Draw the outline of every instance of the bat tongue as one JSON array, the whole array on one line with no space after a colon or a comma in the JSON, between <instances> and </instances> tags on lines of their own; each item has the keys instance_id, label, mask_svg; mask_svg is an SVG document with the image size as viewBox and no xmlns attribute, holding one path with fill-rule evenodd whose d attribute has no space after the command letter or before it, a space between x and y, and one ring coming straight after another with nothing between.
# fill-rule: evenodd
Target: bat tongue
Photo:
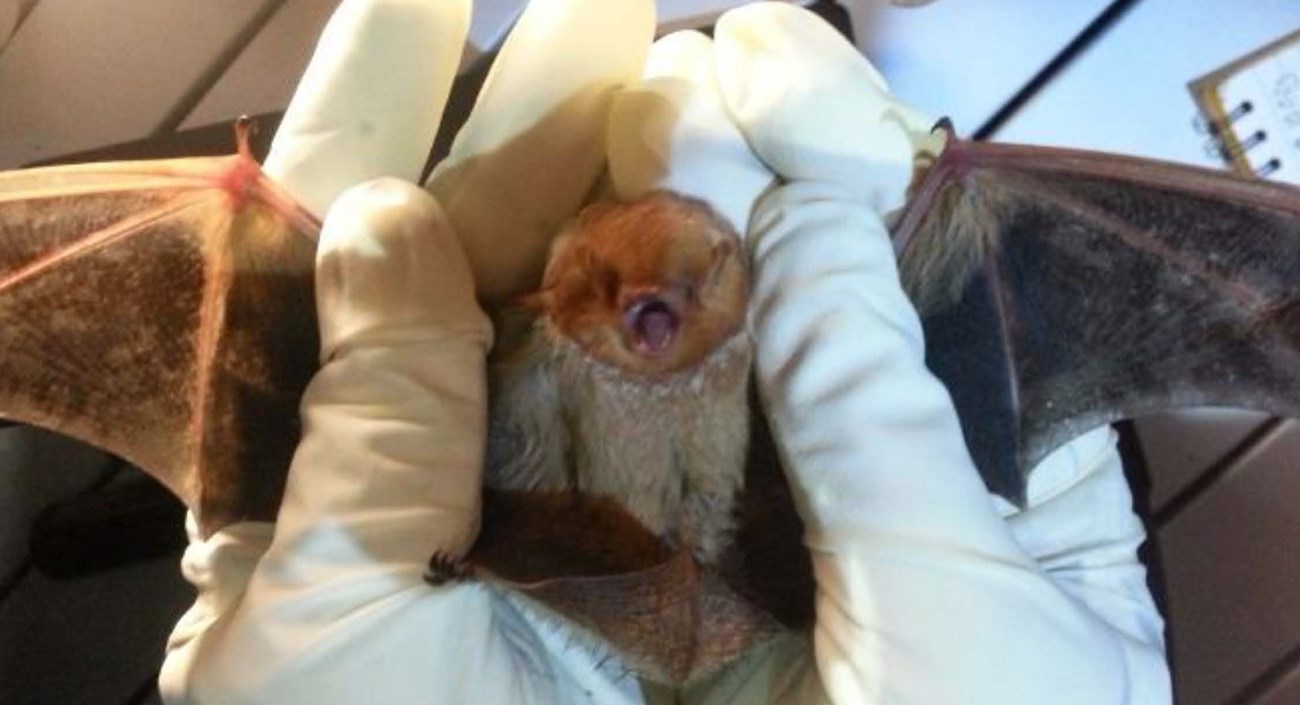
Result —
<instances>
[{"instance_id":1,"label":"bat tongue","mask_svg":"<svg viewBox=\"0 0 1300 705\"><path fill-rule=\"evenodd\" d=\"M635 307L631 313L629 322L638 348L642 353L655 354L664 352L671 344L680 325L680 317L666 302L651 299Z\"/></svg>"}]
</instances>

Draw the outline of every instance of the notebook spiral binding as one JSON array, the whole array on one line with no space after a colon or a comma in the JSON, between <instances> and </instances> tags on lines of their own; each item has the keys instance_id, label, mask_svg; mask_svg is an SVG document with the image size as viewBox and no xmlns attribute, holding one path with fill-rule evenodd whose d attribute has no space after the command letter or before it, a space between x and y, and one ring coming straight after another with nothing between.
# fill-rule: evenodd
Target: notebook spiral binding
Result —
<instances>
[{"instance_id":1,"label":"notebook spiral binding","mask_svg":"<svg viewBox=\"0 0 1300 705\"><path fill-rule=\"evenodd\" d=\"M1193 122L1197 132L1206 136L1204 150L1211 159L1221 159L1238 174L1281 179L1300 184L1300 140L1300 29L1296 29L1191 81L1188 86L1200 114Z\"/></svg>"},{"instance_id":2,"label":"notebook spiral binding","mask_svg":"<svg viewBox=\"0 0 1300 705\"><path fill-rule=\"evenodd\" d=\"M1259 129L1247 135L1238 135L1232 130L1232 125L1255 110L1251 101L1243 101L1225 112L1223 120L1214 120L1202 113L1193 118L1193 125L1197 132L1207 136L1204 148L1207 155L1220 158L1229 163L1242 159L1246 153L1266 143L1269 137L1265 130ZM1274 157L1253 170L1258 177L1264 178L1281 168L1280 158Z\"/></svg>"}]
</instances>

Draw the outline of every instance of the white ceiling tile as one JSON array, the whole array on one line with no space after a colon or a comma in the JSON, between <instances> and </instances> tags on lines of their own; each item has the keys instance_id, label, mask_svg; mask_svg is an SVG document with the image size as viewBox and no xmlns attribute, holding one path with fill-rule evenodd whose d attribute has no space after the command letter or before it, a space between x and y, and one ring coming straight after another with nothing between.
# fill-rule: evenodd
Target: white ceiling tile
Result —
<instances>
[{"instance_id":1,"label":"white ceiling tile","mask_svg":"<svg viewBox=\"0 0 1300 705\"><path fill-rule=\"evenodd\" d=\"M103 0L43 0L34 7L0 56L0 168L148 135L211 70L223 51L273 0L133 0L124 3Z\"/></svg>"},{"instance_id":2,"label":"white ceiling tile","mask_svg":"<svg viewBox=\"0 0 1300 705\"><path fill-rule=\"evenodd\" d=\"M289 0L273 17L185 120L181 127L194 127L236 118L241 114L256 114L285 109L314 48L317 38L339 0ZM475 4L464 60L463 69L499 45L522 11L527 0L479 0ZM742 4L746 0L656 0L662 30L706 24L727 9Z\"/></svg>"},{"instance_id":3,"label":"white ceiling tile","mask_svg":"<svg viewBox=\"0 0 1300 705\"><path fill-rule=\"evenodd\" d=\"M1039 0L941 0L922 7L898 7L885 0L845 0L841 3L849 9L857 45L884 75L895 93L903 100L937 117L949 116L960 134L969 134L984 123L1108 5L1108 0L1078 0L1050 3Z\"/></svg>"},{"instance_id":4,"label":"white ceiling tile","mask_svg":"<svg viewBox=\"0 0 1300 705\"><path fill-rule=\"evenodd\" d=\"M235 119L242 114L261 114L285 109L314 49L319 35L340 0L289 0L275 14L182 123L182 129Z\"/></svg>"},{"instance_id":5,"label":"white ceiling tile","mask_svg":"<svg viewBox=\"0 0 1300 705\"><path fill-rule=\"evenodd\" d=\"M2 51L6 43L17 23L19 12L19 0L0 0L0 51Z\"/></svg>"},{"instance_id":6,"label":"white ceiling tile","mask_svg":"<svg viewBox=\"0 0 1300 705\"><path fill-rule=\"evenodd\" d=\"M1186 85L1192 80L1300 26L1300 4L1292 0L1252 0L1248 5L1232 0L1143 0L1033 99L995 136L997 140L1086 148L1210 166L1223 166L1216 154L1206 152L1207 137L1192 128L1197 110Z\"/></svg>"}]
</instances>

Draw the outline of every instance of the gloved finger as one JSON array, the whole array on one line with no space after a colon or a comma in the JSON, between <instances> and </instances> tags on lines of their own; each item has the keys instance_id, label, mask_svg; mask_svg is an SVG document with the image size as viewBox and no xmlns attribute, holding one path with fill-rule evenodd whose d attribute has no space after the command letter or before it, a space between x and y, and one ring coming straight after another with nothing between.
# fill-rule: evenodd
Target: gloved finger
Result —
<instances>
[{"instance_id":1,"label":"gloved finger","mask_svg":"<svg viewBox=\"0 0 1300 705\"><path fill-rule=\"evenodd\" d=\"M244 594L258 562L269 547L273 534L274 525L267 522L240 522L226 526L206 538L202 536L196 517L191 511L186 518L186 529L189 541L181 561L182 574L198 593L196 601L178 621L168 639L167 650L169 654L181 651L202 635L216 620L234 608Z\"/></svg>"},{"instance_id":2,"label":"gloved finger","mask_svg":"<svg viewBox=\"0 0 1300 705\"><path fill-rule=\"evenodd\" d=\"M756 378L810 546L818 589L814 638L819 671L834 702L1114 702L1130 691L1158 699L1164 681L1161 645L1119 629L1067 592L1025 550L999 516L969 456L952 402L943 386L925 367L920 323L898 282L892 247L881 221L868 204L829 198L821 182L797 182L773 190L756 206L751 235L755 266L751 317L756 339ZM1080 684L1065 697L1058 685L1065 681Z\"/></svg>"},{"instance_id":3,"label":"gloved finger","mask_svg":"<svg viewBox=\"0 0 1300 705\"><path fill-rule=\"evenodd\" d=\"M901 205L913 176L913 152L931 144L931 120L898 102L888 92L882 77L851 44L815 14L793 5L771 2L749 5L723 14L716 27L715 39L720 85L728 109L758 156L786 180L815 180L835 185L844 196L867 202L878 212L892 211Z\"/></svg>"},{"instance_id":4,"label":"gloved finger","mask_svg":"<svg viewBox=\"0 0 1300 705\"><path fill-rule=\"evenodd\" d=\"M737 10L719 23L720 78L730 109L761 159L792 181L767 193L755 208L749 235L755 261L751 325L756 337L756 377L810 546L818 588L814 640L819 674L834 702L1162 702L1168 681L1161 644L1146 631L1122 629L1043 570L997 513L965 447L955 410L943 385L925 367L921 323L900 286L893 248L879 214L900 204L912 172L912 147L907 121L866 65L816 19L788 6L769 4Z\"/></svg>"},{"instance_id":5,"label":"gloved finger","mask_svg":"<svg viewBox=\"0 0 1300 705\"><path fill-rule=\"evenodd\" d=\"M737 232L744 233L755 201L774 181L774 175L756 158L726 111L717 81L717 70L712 41L700 32L682 31L663 37L652 45L641 84L617 93L612 106L607 134L609 173L618 199L630 201L656 189L666 189L704 200L733 225Z\"/></svg>"},{"instance_id":6,"label":"gloved finger","mask_svg":"<svg viewBox=\"0 0 1300 705\"><path fill-rule=\"evenodd\" d=\"M1017 542L1053 579L1056 584L1134 642L1164 647L1164 623L1147 587L1146 572L1137 551L1146 538L1145 528L1133 508L1133 499L1116 446L1117 435L1113 429L1103 426L1084 434L1051 453L1028 476L1026 507L1019 510L1000 498L996 499Z\"/></svg>"},{"instance_id":7,"label":"gloved finger","mask_svg":"<svg viewBox=\"0 0 1300 705\"><path fill-rule=\"evenodd\" d=\"M502 302L538 286L551 239L561 224L577 212L605 166L604 131L614 90L639 78L654 32L654 4L649 0L532 0L504 44L466 125L460 130L447 158L436 168L427 186L444 206L452 225L465 244L481 299Z\"/></svg>"},{"instance_id":8,"label":"gloved finger","mask_svg":"<svg viewBox=\"0 0 1300 705\"><path fill-rule=\"evenodd\" d=\"M458 65L469 26L471 0L344 0L330 19L276 134L264 170L314 213L323 215L336 197L349 187L383 175L417 181L430 151Z\"/></svg>"},{"instance_id":9,"label":"gloved finger","mask_svg":"<svg viewBox=\"0 0 1300 705\"><path fill-rule=\"evenodd\" d=\"M998 519L967 450L956 414L945 388L924 366L924 342L919 318L900 285L891 242L881 220L866 203L836 201L816 182L797 182L773 190L757 204L751 235L754 275L750 317L755 336L756 379L789 473L797 505L808 528L805 540L814 548L836 545L840 536L875 531L971 544L1003 555L1005 561L1031 566ZM933 522L933 511L946 519Z\"/></svg>"},{"instance_id":10,"label":"gloved finger","mask_svg":"<svg viewBox=\"0 0 1300 705\"><path fill-rule=\"evenodd\" d=\"M302 405L304 436L292 463L273 545L257 569L263 579L296 585L335 584L377 574L393 576L395 581L365 584L380 592L417 582L431 554L439 550L456 557L468 550L477 530L486 419L485 356L491 342L491 327L474 299L472 281L464 253L437 204L422 188L392 179L380 179L349 190L332 206L323 228L317 266L317 305L321 328L323 366L308 387Z\"/></svg>"}]
</instances>

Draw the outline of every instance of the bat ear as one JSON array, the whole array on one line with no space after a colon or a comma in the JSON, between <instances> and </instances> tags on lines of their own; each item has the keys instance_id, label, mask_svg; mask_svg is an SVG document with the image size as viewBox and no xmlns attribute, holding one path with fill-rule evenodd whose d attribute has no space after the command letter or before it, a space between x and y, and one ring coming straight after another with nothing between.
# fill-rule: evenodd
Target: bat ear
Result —
<instances>
[{"instance_id":1,"label":"bat ear","mask_svg":"<svg viewBox=\"0 0 1300 705\"><path fill-rule=\"evenodd\" d=\"M955 127L950 117L945 116L938 119L931 128L930 132L941 132L950 138L956 138L956 132Z\"/></svg>"},{"instance_id":2,"label":"bat ear","mask_svg":"<svg viewBox=\"0 0 1300 705\"><path fill-rule=\"evenodd\" d=\"M732 238L724 238L713 245L711 255L711 261L707 277L706 282L711 284L717 281L721 274L728 260L735 255L737 248L737 244Z\"/></svg>"},{"instance_id":3,"label":"bat ear","mask_svg":"<svg viewBox=\"0 0 1300 705\"><path fill-rule=\"evenodd\" d=\"M553 285L556 267L564 267L563 261L570 257L575 245L573 225L569 224L564 227L552 240L549 246L546 263L543 274L542 288L547 288Z\"/></svg>"}]
</instances>

